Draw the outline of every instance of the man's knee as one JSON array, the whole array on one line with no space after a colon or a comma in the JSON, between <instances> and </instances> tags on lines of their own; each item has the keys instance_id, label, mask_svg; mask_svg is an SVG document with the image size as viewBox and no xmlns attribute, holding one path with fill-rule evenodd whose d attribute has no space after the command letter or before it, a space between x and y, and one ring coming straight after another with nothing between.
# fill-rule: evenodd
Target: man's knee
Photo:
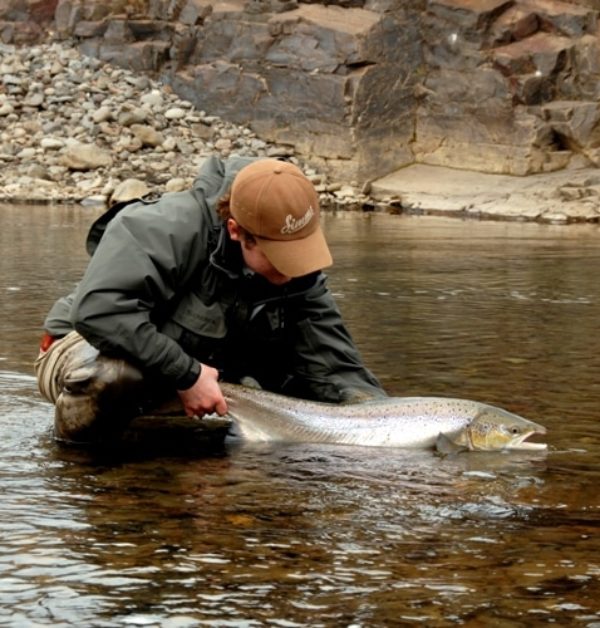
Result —
<instances>
[{"instance_id":1,"label":"man's knee","mask_svg":"<svg viewBox=\"0 0 600 628\"><path fill-rule=\"evenodd\" d=\"M99 355L93 362L82 365L74 364L72 368L66 367L62 375L61 390L56 401L54 430L55 436L59 440L82 443L103 441L117 436L137 413L143 389L143 377L141 371L124 360Z\"/></svg>"}]
</instances>

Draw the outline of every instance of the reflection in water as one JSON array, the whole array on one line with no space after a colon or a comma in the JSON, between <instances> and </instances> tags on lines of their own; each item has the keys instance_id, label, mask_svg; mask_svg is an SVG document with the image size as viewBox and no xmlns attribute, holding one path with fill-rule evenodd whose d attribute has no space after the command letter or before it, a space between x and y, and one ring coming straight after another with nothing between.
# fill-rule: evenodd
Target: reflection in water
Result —
<instances>
[{"instance_id":1,"label":"reflection in water","mask_svg":"<svg viewBox=\"0 0 600 628\"><path fill-rule=\"evenodd\" d=\"M252 446L233 441L222 451L181 456L122 453L117 457L55 447L48 433L52 409L38 397L30 368L42 318L54 298L76 283L85 262L82 236L93 215L78 208L3 208L0 212L2 316L0 320L0 533L0 624L10 626L50 625L137 626L303 626L470 625L525 626L547 624L594 626L600 622L598 461L599 353L596 326L599 291L595 278L598 258L595 227L560 227L382 216L329 215L324 223L336 260L329 279L365 359L393 394L444 394L490 401L548 426L549 453L472 454L441 458L428 451L379 450L318 445Z\"/></svg>"}]
</instances>

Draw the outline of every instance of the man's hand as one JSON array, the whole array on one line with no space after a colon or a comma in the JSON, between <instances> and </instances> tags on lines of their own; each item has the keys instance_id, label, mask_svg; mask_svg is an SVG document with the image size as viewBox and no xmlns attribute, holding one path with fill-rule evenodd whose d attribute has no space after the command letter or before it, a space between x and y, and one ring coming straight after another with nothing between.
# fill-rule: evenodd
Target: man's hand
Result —
<instances>
[{"instance_id":1,"label":"man's hand","mask_svg":"<svg viewBox=\"0 0 600 628\"><path fill-rule=\"evenodd\" d=\"M185 411L188 416L196 416L201 417L207 414L215 412L222 416L227 412L227 405L218 383L218 371L212 367L202 364L200 375L194 384L189 388L185 390L179 390L178 394L183 404Z\"/></svg>"}]
</instances>

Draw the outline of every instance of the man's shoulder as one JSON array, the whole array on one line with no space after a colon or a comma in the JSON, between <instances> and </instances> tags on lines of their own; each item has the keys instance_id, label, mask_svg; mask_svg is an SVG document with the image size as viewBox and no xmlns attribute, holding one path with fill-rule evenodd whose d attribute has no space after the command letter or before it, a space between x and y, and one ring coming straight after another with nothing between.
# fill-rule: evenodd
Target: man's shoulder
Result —
<instances>
[{"instance_id":1,"label":"man's shoulder","mask_svg":"<svg viewBox=\"0 0 600 628\"><path fill-rule=\"evenodd\" d=\"M237 174L242 168L260 158L253 157L234 155L225 159L215 156L208 157L202 164L193 185L193 192L201 196L206 202L209 207L215 207L219 199L229 192L234 179Z\"/></svg>"},{"instance_id":2,"label":"man's shoulder","mask_svg":"<svg viewBox=\"0 0 600 628\"><path fill-rule=\"evenodd\" d=\"M207 222L212 225L215 221L215 217L204 200L193 193L191 189L183 192L173 192L165 193L153 201L140 201L126 207L118 214L121 219L131 219L150 223L157 222L180 223L187 224L189 229L194 224L201 224Z\"/></svg>"},{"instance_id":3,"label":"man's shoulder","mask_svg":"<svg viewBox=\"0 0 600 628\"><path fill-rule=\"evenodd\" d=\"M92 242L88 236L88 250L92 255L103 240L108 238L114 243L120 243L120 246L136 241L142 249L153 250L158 253L160 248L166 255L166 251L177 252L194 251L198 254L207 249L218 226L217 219L204 203L199 202L188 190L187 192L168 193L151 202L144 201L136 202L121 209L105 227L105 231Z\"/></svg>"}]
</instances>

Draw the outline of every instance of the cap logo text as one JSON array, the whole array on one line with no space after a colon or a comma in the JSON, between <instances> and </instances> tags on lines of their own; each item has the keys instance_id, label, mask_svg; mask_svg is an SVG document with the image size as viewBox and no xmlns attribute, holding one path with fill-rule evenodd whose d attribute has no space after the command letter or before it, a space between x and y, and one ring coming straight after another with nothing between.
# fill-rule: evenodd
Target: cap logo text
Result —
<instances>
[{"instance_id":1,"label":"cap logo text","mask_svg":"<svg viewBox=\"0 0 600 628\"><path fill-rule=\"evenodd\" d=\"M295 218L292 214L288 214L285 219L285 223L280 232L283 234L293 234L305 227L311 221L315 214L315 210L310 205L307 212L299 218Z\"/></svg>"}]
</instances>

